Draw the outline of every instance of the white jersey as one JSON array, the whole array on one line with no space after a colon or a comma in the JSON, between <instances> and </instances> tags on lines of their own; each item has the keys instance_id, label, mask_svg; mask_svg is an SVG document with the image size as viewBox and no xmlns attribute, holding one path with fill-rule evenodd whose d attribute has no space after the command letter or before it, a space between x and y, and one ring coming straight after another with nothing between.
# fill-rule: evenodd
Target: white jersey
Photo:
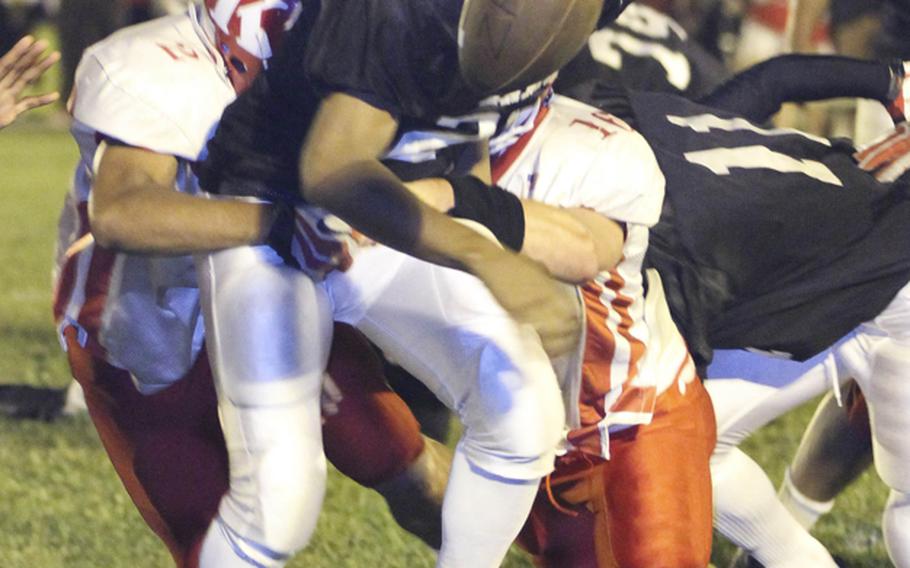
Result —
<instances>
[{"instance_id":1,"label":"white jersey","mask_svg":"<svg viewBox=\"0 0 910 568\"><path fill-rule=\"evenodd\" d=\"M569 423L576 428L568 438L574 446L608 458L608 431L650 422L657 395L667 389L685 368L693 378L695 371L681 338L673 344L673 357L649 357L650 334L646 319L642 266L648 243L648 228L659 221L664 195L664 179L651 149L643 137L619 119L607 113L564 97L556 96L538 117L536 129L523 137L494 163L494 177L500 186L522 198L531 199L557 207L586 207L624 225L626 234L622 258L614 269L605 271L582 287L587 321L583 355L563 386L569 409L576 414ZM667 351L667 341L661 341L661 349Z\"/></svg>"},{"instance_id":2,"label":"white jersey","mask_svg":"<svg viewBox=\"0 0 910 568\"><path fill-rule=\"evenodd\" d=\"M76 74L74 95L70 102L74 120L72 131L80 150L80 161L60 220L54 313L61 330L74 325L83 344L113 364L131 371L139 384L154 391L182 377L194 361L202 343L202 329L193 263L189 257L160 257L117 254L95 244L90 233L87 206L102 141L107 140L178 157L177 189L192 194L199 190L190 165L201 157L207 140L223 110L236 97L221 60L205 34L201 11L193 6L186 12L125 29L86 50Z\"/></svg>"}]
</instances>

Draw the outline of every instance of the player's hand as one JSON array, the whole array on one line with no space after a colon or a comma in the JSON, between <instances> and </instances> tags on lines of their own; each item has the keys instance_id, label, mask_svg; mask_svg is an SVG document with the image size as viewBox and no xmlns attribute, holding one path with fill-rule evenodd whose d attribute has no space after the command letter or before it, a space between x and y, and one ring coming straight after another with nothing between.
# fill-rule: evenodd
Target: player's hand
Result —
<instances>
[{"instance_id":1,"label":"player's hand","mask_svg":"<svg viewBox=\"0 0 910 568\"><path fill-rule=\"evenodd\" d=\"M36 81L61 58L57 51L44 56L49 44L43 40L36 41L30 36L25 36L11 50L0 58L0 128L10 125L22 114L29 110L56 102L59 98L59 93L54 92L35 96L22 96L24 89Z\"/></svg>"},{"instance_id":2,"label":"player's hand","mask_svg":"<svg viewBox=\"0 0 910 568\"><path fill-rule=\"evenodd\" d=\"M548 355L554 357L565 354L576 348L580 337L581 325L580 312L575 295L570 293L570 288L555 281L541 264L527 258L502 249L500 253L472 266L472 272L482 280L497 300L519 323L530 325L536 330Z\"/></svg>"},{"instance_id":3,"label":"player's hand","mask_svg":"<svg viewBox=\"0 0 910 568\"><path fill-rule=\"evenodd\" d=\"M294 231L291 246L292 255L303 271L315 280L322 280L326 275L334 270L346 271L353 264L353 254L360 245L359 234L352 230L350 226L339 218L318 207L308 206L299 206L295 208ZM367 240L363 239L365 245Z\"/></svg>"},{"instance_id":4,"label":"player's hand","mask_svg":"<svg viewBox=\"0 0 910 568\"><path fill-rule=\"evenodd\" d=\"M853 156L860 168L872 174L879 181L883 183L892 183L907 171L906 159L910 151L910 122L901 122L891 131L857 151Z\"/></svg>"}]
</instances>

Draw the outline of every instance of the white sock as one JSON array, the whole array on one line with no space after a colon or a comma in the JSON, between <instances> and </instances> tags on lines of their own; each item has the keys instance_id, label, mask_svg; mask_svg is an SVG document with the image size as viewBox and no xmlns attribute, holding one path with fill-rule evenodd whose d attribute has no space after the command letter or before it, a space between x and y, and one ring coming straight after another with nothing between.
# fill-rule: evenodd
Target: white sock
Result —
<instances>
[{"instance_id":1,"label":"white sock","mask_svg":"<svg viewBox=\"0 0 910 568\"><path fill-rule=\"evenodd\" d=\"M834 500L823 502L812 499L804 495L793 483L788 468L778 494L780 500L790 513L806 530L810 530L821 516L830 512L834 505Z\"/></svg>"},{"instance_id":2,"label":"white sock","mask_svg":"<svg viewBox=\"0 0 910 568\"><path fill-rule=\"evenodd\" d=\"M776 497L773 486L761 468L750 458L737 448L719 452L712 457L711 470L714 489L715 527L730 540L747 551L767 568L837 567L827 550L794 519Z\"/></svg>"},{"instance_id":3,"label":"white sock","mask_svg":"<svg viewBox=\"0 0 910 568\"><path fill-rule=\"evenodd\" d=\"M910 494L892 490L884 512L882 526L886 547L892 562L898 568L910 568Z\"/></svg>"},{"instance_id":4,"label":"white sock","mask_svg":"<svg viewBox=\"0 0 910 568\"><path fill-rule=\"evenodd\" d=\"M437 568L494 568L500 565L510 546L520 531L528 515L536 495L540 480L511 480L494 477L471 466L463 452L458 448L455 453L443 507L443 544L437 560Z\"/></svg>"},{"instance_id":5,"label":"white sock","mask_svg":"<svg viewBox=\"0 0 910 568\"><path fill-rule=\"evenodd\" d=\"M247 546L245 542L229 529L221 520L216 518L209 527L200 552L199 563L200 568L208 567L229 568L271 568L283 566L286 558L276 559L274 564L268 555L261 555L253 548Z\"/></svg>"}]
</instances>

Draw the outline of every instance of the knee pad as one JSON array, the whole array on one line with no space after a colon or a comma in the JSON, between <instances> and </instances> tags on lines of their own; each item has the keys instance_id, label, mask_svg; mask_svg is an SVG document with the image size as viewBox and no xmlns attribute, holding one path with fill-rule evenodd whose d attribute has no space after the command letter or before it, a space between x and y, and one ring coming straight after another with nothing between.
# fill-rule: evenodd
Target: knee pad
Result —
<instances>
[{"instance_id":1,"label":"knee pad","mask_svg":"<svg viewBox=\"0 0 910 568\"><path fill-rule=\"evenodd\" d=\"M246 408L223 402L220 408L230 461L231 477L230 489L220 505L218 520L236 552L255 558L264 553L269 558L288 558L307 544L315 528L325 489L326 464L322 449L318 396L304 402L281 406Z\"/></svg>"},{"instance_id":2,"label":"knee pad","mask_svg":"<svg viewBox=\"0 0 910 568\"><path fill-rule=\"evenodd\" d=\"M465 434L460 445L471 464L494 475L509 479L530 480L541 477L552 471L555 454L565 431L565 410L557 381L549 361L528 360L519 369L510 361L503 361L504 354L491 345L485 348L480 358L478 385L458 410L466 426Z\"/></svg>"},{"instance_id":3,"label":"knee pad","mask_svg":"<svg viewBox=\"0 0 910 568\"><path fill-rule=\"evenodd\" d=\"M897 568L910 568L910 494L903 492L892 490L888 499L883 516L882 526L886 548L891 560Z\"/></svg>"},{"instance_id":4,"label":"knee pad","mask_svg":"<svg viewBox=\"0 0 910 568\"><path fill-rule=\"evenodd\" d=\"M324 289L315 285L305 274L280 264L280 259L268 247L242 247L224 251L199 259L197 263L205 311L206 338L210 359L222 393L238 404L249 406L265 404L275 406L290 402L286 394L297 387L284 385L303 377L308 381L320 382L326 364L332 331L330 308Z\"/></svg>"}]
</instances>

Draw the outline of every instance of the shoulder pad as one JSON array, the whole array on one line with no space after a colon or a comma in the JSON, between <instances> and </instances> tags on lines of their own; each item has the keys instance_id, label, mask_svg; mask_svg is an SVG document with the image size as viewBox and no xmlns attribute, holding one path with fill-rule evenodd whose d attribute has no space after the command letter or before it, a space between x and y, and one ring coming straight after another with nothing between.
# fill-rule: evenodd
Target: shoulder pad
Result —
<instances>
[{"instance_id":1,"label":"shoulder pad","mask_svg":"<svg viewBox=\"0 0 910 568\"><path fill-rule=\"evenodd\" d=\"M549 116L533 136L541 138L535 143L529 144L528 150L534 152L535 178L534 198L554 205L590 208L616 221L635 223L651 226L659 220L664 194L664 179L652 150L642 136L617 117L566 97L556 96L551 102Z\"/></svg>"},{"instance_id":2,"label":"shoulder pad","mask_svg":"<svg viewBox=\"0 0 910 568\"><path fill-rule=\"evenodd\" d=\"M223 110L235 97L234 91L224 74L220 60L195 23L193 12L159 19L122 30L88 49L84 55L77 71L72 109L76 120L99 132L135 146L192 160L197 159Z\"/></svg>"}]
</instances>

